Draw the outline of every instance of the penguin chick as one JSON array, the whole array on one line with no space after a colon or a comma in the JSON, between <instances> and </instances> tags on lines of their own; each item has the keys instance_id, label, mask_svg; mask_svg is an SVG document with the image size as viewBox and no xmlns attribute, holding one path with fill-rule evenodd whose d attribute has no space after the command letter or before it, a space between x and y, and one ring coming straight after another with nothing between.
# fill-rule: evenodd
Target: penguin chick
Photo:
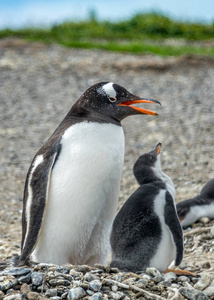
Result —
<instances>
[{"instance_id":1,"label":"penguin chick","mask_svg":"<svg viewBox=\"0 0 214 300\"><path fill-rule=\"evenodd\" d=\"M175 191L173 181L161 169L160 152L162 143L158 143L154 150L139 157L135 164L133 169L134 175L140 186L127 200L118 213L113 223L110 241L111 242L112 256L111 267L115 267L123 271L135 272L144 270L148 267L154 267L164 272L174 259L176 267L181 263L183 256L183 236L182 229L176 211L174 197L175 199Z\"/></svg>"},{"instance_id":2,"label":"penguin chick","mask_svg":"<svg viewBox=\"0 0 214 300\"><path fill-rule=\"evenodd\" d=\"M60 265L67 263L76 264L87 264L92 266L96 263L105 264L110 250L109 238L113 220L116 211L124 156L124 134L120 121L131 115L142 114L158 115L151 111L129 105L137 103L159 103L158 101L141 98L129 92L124 88L111 82L101 82L92 86L78 99L54 133L37 153L34 158L28 172L25 185L23 205L21 253L17 265L21 266L27 264L30 257L37 262L52 263Z\"/></svg>"},{"instance_id":3,"label":"penguin chick","mask_svg":"<svg viewBox=\"0 0 214 300\"><path fill-rule=\"evenodd\" d=\"M176 204L177 211L182 227L186 227L197 221L199 218L203 217L207 217L213 220L214 216L214 178L207 182L200 192L196 197L190 199L184 200Z\"/></svg>"}]
</instances>

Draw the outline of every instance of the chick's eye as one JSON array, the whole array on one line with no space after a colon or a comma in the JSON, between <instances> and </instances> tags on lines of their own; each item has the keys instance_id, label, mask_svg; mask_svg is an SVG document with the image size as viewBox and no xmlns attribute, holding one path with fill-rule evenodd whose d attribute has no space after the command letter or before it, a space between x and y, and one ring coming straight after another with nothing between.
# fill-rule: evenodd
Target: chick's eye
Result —
<instances>
[{"instance_id":1,"label":"chick's eye","mask_svg":"<svg viewBox=\"0 0 214 300\"><path fill-rule=\"evenodd\" d=\"M153 162L155 161L155 157L154 156L150 156L150 161Z\"/></svg>"},{"instance_id":2,"label":"chick's eye","mask_svg":"<svg viewBox=\"0 0 214 300\"><path fill-rule=\"evenodd\" d=\"M110 102L116 102L117 99L113 97L111 97L109 98Z\"/></svg>"}]
</instances>

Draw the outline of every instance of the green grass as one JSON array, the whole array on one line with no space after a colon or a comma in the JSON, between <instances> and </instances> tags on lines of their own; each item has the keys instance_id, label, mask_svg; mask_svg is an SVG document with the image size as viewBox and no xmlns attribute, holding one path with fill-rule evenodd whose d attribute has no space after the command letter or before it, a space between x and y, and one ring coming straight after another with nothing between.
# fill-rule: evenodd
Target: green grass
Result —
<instances>
[{"instance_id":1,"label":"green grass","mask_svg":"<svg viewBox=\"0 0 214 300\"><path fill-rule=\"evenodd\" d=\"M187 41L200 41L214 39L214 23L209 25L197 23L192 23L175 21L164 15L156 13L149 13L147 14L138 14L127 20L116 22L110 22L106 21L98 22L95 17L85 21L75 22L65 22L61 24L55 25L48 29L36 28L25 28L17 30L6 29L0 31L0 38L13 36L35 41L40 41L48 43L58 43L70 47L74 47L92 49L94 48L114 51L129 52L142 54L149 53L166 56L171 55L193 54L208 55L214 56L214 46L205 47L202 42L199 46L194 46L190 43L180 46L170 46L163 44L163 40L171 38L176 39L181 39Z\"/></svg>"},{"instance_id":2,"label":"green grass","mask_svg":"<svg viewBox=\"0 0 214 300\"><path fill-rule=\"evenodd\" d=\"M129 52L139 54L152 54L164 56L178 56L186 54L190 54L203 55L214 56L214 47L209 48L205 48L190 46L179 46L175 47L171 46L161 46L149 44L135 43L125 43L121 45L117 43L111 42L103 44L99 43L82 42L74 41L72 42L67 42L61 43L64 45L68 47L78 48L93 49L99 49L112 51L123 52Z\"/></svg>"}]
</instances>

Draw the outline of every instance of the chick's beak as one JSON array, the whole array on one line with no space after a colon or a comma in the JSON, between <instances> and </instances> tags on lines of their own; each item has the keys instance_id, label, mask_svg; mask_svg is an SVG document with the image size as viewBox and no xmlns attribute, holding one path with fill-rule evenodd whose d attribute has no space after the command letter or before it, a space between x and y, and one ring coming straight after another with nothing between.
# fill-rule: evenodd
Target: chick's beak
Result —
<instances>
[{"instance_id":1,"label":"chick's beak","mask_svg":"<svg viewBox=\"0 0 214 300\"><path fill-rule=\"evenodd\" d=\"M151 99L143 98L140 98L136 99L132 99L134 100L130 99L130 100L119 103L120 106L129 106L133 104L144 103L157 103L161 105L161 103L159 101ZM133 106L131 106L131 108L143 114L153 115L157 115L159 114L150 110L145 109Z\"/></svg>"},{"instance_id":2,"label":"chick's beak","mask_svg":"<svg viewBox=\"0 0 214 300\"><path fill-rule=\"evenodd\" d=\"M162 145L161 143L158 143L155 148L156 152L156 156L157 155L160 153Z\"/></svg>"}]
</instances>

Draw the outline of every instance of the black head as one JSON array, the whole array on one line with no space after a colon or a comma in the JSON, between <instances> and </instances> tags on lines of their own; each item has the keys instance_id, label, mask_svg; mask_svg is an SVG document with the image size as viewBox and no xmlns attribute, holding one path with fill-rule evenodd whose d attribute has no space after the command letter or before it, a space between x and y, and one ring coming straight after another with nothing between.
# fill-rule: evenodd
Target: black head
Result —
<instances>
[{"instance_id":1,"label":"black head","mask_svg":"<svg viewBox=\"0 0 214 300\"><path fill-rule=\"evenodd\" d=\"M111 82L102 82L94 85L89 88L85 92L75 104L72 108L72 112L80 115L86 114L90 114L93 110L93 113L109 117L120 121L126 117L132 115L139 114L143 114L158 115L155 112L148 110L136 107L131 107L130 104L143 103L161 103L156 100L141 98L129 92L123 87L118 85Z\"/></svg>"},{"instance_id":2,"label":"black head","mask_svg":"<svg viewBox=\"0 0 214 300\"><path fill-rule=\"evenodd\" d=\"M183 201L182 201L176 204L177 213L180 221L184 221L183 220L189 212L190 211L191 203L192 199L188 199Z\"/></svg>"},{"instance_id":3,"label":"black head","mask_svg":"<svg viewBox=\"0 0 214 300\"><path fill-rule=\"evenodd\" d=\"M145 184L158 179L157 176L158 173L161 172L161 168L160 157L159 152L160 154L162 144L158 143L153 150L140 156L134 165L133 170L134 175L136 179L140 185Z\"/></svg>"}]
</instances>

